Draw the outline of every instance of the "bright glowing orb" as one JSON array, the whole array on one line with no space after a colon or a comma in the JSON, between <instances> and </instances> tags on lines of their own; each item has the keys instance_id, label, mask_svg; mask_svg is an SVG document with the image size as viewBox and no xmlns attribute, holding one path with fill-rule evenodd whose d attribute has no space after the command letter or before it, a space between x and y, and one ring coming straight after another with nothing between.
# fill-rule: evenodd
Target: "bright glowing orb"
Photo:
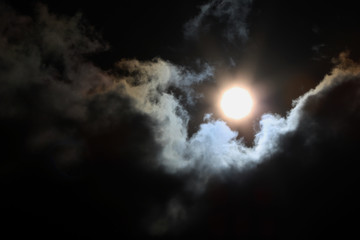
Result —
<instances>
[{"instance_id":1,"label":"bright glowing orb","mask_svg":"<svg viewBox=\"0 0 360 240\"><path fill-rule=\"evenodd\" d=\"M252 99L249 93L249 92L244 89L238 87L234 87L225 92L222 97L221 102L221 107L227 117L235 119L240 119L246 116L250 113L253 103Z\"/></svg>"}]
</instances>

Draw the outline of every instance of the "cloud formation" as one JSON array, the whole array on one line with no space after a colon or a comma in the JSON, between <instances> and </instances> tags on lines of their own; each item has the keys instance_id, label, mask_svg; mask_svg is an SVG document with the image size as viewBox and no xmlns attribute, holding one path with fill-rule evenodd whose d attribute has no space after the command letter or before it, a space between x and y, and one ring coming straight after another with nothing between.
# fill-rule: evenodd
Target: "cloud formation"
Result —
<instances>
[{"instance_id":1,"label":"cloud formation","mask_svg":"<svg viewBox=\"0 0 360 240\"><path fill-rule=\"evenodd\" d=\"M277 207L277 199L289 203L283 193L289 190L291 202L299 203L297 192L309 194L310 180L320 185L317 175L327 179L324 188L327 193L334 184L331 173L338 171L350 171L349 176L355 176L354 171L340 166L357 166L352 155L358 146L354 145L358 136L360 73L360 66L348 58L346 53L341 54L335 68L318 85L293 102L293 107L285 117L270 113L262 116L259 122L259 128L252 147L247 147L233 130L222 119L214 119L210 113L204 116L204 121L192 136L188 136L188 122L191 117L186 109L187 104L193 104L197 94L192 87L213 77L213 69L205 63L200 71L194 71L159 58L148 61L125 59L118 61L110 71L104 71L85 59L86 54L106 48L102 41L81 23L81 17L66 18L50 14L45 6L39 5L37 16L33 18L19 15L6 6L1 7L0 71L1 145L4 158L1 164L1 177L15 182L7 190L6 181L2 183L8 192L5 206L10 206L9 216L18 206L14 199L27 199L29 188L34 195L50 190L49 201L36 198L28 206L51 208L51 203L63 194L67 196L82 195L75 201L65 200L64 214L62 209L49 213L66 218L66 213L75 215L74 220L69 219L70 228L77 228L77 220L87 219L87 208L96 213L87 220L84 228L94 227L91 222L110 215L119 221L109 231L128 231L132 234L166 235L178 231L184 225L203 220L220 210L212 206L222 206L229 215L232 210L244 210L245 206L238 206L235 200L256 202L255 193L265 194L270 189L276 196L269 201ZM230 23L227 31L237 28L228 39L245 38L246 34L244 22L250 1L213 1L202 7L202 13L189 23L195 32L208 16L223 17ZM236 206L229 210L211 196L216 189L216 183L231 191L244 191L232 200L231 196L223 198ZM290 183L299 184L305 173L309 173L304 189L287 190ZM203 222L198 231L204 231L210 227ZM325 200L314 193L315 201ZM329 175L321 173L322 168L330 171ZM66 206L73 210L79 208L83 210L68 212ZM351 179L339 179L340 184L347 182ZM208 208L207 214L198 210ZM295 211L296 207L284 205ZM17 189L17 193L12 192L13 186ZM285 210L280 217L287 216ZM244 14L234 15L241 10ZM264 190L258 191L259 184ZM86 209L81 208L85 203Z\"/></svg>"},{"instance_id":2,"label":"cloud formation","mask_svg":"<svg viewBox=\"0 0 360 240\"><path fill-rule=\"evenodd\" d=\"M241 40L245 41L248 37L248 30L246 20L250 10L252 0L243 0L239 1L235 0L213 0L205 4L200 7L200 13L195 17L185 24L185 29L184 31L185 37L191 38L198 37L198 35L211 31L212 28L219 28L219 26L223 26L222 34L228 41L232 42L237 40Z\"/></svg>"},{"instance_id":3,"label":"cloud formation","mask_svg":"<svg viewBox=\"0 0 360 240\"><path fill-rule=\"evenodd\" d=\"M147 114L159 124L154 130L157 142L162 148L158 161L170 172L180 172L195 171L197 178L204 180L213 175L229 169L236 169L240 171L244 168L260 162L280 152L287 151L282 146L282 138L292 134L313 121L311 114L307 111L321 98L327 98L327 93L340 84L345 84L349 77L356 82L358 74L356 64L351 62L342 54L340 58L341 65L333 70L316 88L309 91L293 102L293 107L284 118L275 114L264 114L259 121L260 128L256 134L253 147L247 147L242 141L237 139L238 133L230 129L225 122L219 119L213 119L209 114L204 118L205 122L200 125L199 131L188 137L187 132L187 124L190 117L179 101L173 96L166 92L166 86L170 86L173 79L183 79L175 73L171 73L171 68L163 62L155 64L150 71L149 63L138 64L136 72L146 73L147 81L143 82L144 76L136 76L140 80L133 79L129 81L140 83L134 86L125 83L126 92L137 101L136 108ZM317 138L314 136L307 140L307 144L310 144L312 138ZM313 136L310 132L306 132L309 136ZM344 70L344 63L348 66Z\"/></svg>"}]
</instances>

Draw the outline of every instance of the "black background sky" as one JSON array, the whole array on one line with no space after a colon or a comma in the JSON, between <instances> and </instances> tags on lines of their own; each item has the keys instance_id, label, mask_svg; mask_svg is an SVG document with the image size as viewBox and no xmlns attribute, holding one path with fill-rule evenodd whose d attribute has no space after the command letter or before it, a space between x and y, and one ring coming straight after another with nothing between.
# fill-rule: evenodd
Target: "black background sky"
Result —
<instances>
[{"instance_id":1,"label":"black background sky","mask_svg":"<svg viewBox=\"0 0 360 240\"><path fill-rule=\"evenodd\" d=\"M66 76L67 57L58 62L57 56L47 55L40 31L26 31L27 21L19 16L29 16L35 20L37 15L38 1L2 1L0 16L2 20L0 36L4 41L1 46L0 76L1 86L1 159L0 169L1 193L0 234L18 236L69 237L73 236L101 238L135 236L154 238L181 238L196 237L205 238L274 239L302 239L326 237L337 234L343 238L358 233L359 199L359 159L358 155L360 110L359 99L360 86L357 61L359 60L360 20L356 4L351 1L334 2L320 1L252 1L245 21L248 32L247 38L236 37L232 41L222 35L230 23L220 17L210 16L196 38L185 37L185 24L199 14L201 6L212 1L103 1L42 1L50 13L68 18L80 13L89 38L98 39L106 47L99 51L86 51L87 45L72 45L68 56L75 61L74 68L89 62L98 67L92 78L103 78L97 73L101 72L120 78L128 69L115 70L115 63L123 59L136 59L144 61L160 58L198 73L202 71L202 65L207 64L213 68L213 75L193 86L195 92L203 95L192 105L183 104L190 117L188 131L190 137L199 130L205 113L212 113L215 119L223 118L214 100L224 85L244 81L257 97L253 115L240 123L228 121L229 126L243 137L247 146L251 147L263 113L279 114L284 117L292 108L292 101L318 85L339 63L347 71L345 75L336 75L340 79L352 79L306 100L297 128L274 139L276 152L263 155L262 160L254 169L240 171L232 167L218 175L211 175L202 193L189 190L188 179L197 179L197 169L179 173L170 173L162 168L148 167L158 158L163 146L154 140L158 123L151 116L134 108L128 97L112 93L86 98L86 108L89 113L85 119L79 120L77 111L66 112L52 101L68 108L62 99L70 99L68 104L79 101L76 95L78 91L62 93L59 89L53 97L47 85L35 81L45 70L51 79L72 85L73 78ZM24 61L16 46L39 46L42 64L39 72L33 71L31 63ZM49 125L62 140L53 140L51 136L44 137L42 148L33 147L28 141ZM184 90L167 89L179 98L185 98ZM11 82L18 79L31 79L15 86ZM90 92L101 92L95 83L94 89L84 87ZM8 108L24 113L20 115L10 114ZM338 56L343 52L348 52L345 60ZM57 163L65 159L69 160L65 165ZM23 62L14 71L12 66ZM79 79L91 76L77 75ZM14 52L7 51L14 45Z\"/></svg>"}]
</instances>

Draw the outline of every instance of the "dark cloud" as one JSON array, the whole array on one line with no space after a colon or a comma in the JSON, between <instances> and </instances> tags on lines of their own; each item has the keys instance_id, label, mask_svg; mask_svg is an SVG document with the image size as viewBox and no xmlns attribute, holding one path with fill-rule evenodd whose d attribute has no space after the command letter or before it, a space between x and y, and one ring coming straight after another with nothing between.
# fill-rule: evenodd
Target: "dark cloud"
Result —
<instances>
[{"instance_id":1,"label":"dark cloud","mask_svg":"<svg viewBox=\"0 0 360 240\"><path fill-rule=\"evenodd\" d=\"M71 233L88 236L98 235L129 234L142 235L155 228L147 227L154 216L163 215L156 208L163 209L174 196L182 192L184 183L175 176L160 171L159 159L164 151L158 131L167 123L169 132L183 110L168 90L170 85L182 87L188 104L193 96L190 85L208 77L212 69L206 65L203 72L197 74L159 59L147 62L140 62L136 60L123 60L117 63L113 74L103 71L85 59L87 54L107 48L93 31L82 23L80 15L70 18L50 14L45 6L39 4L35 18L18 15L9 7L3 5L0 10L4 12L1 32L1 150L2 154L1 173L3 191L2 210L9 231L22 230L16 234L55 233L64 234ZM169 205L169 210L178 205L175 201ZM178 211L170 210L171 215L177 216ZM161 107L165 107L167 112L163 113Z\"/></svg>"},{"instance_id":2,"label":"dark cloud","mask_svg":"<svg viewBox=\"0 0 360 240\"><path fill-rule=\"evenodd\" d=\"M293 102L293 107L285 117L274 114L264 114L259 121L259 127L252 146L245 146L243 139L222 120L206 114L197 131L189 136L188 130L191 117L187 108L195 104L199 96L194 87L212 78L214 69L204 63L195 71L158 58L147 61L123 59L115 63L113 69L105 71L94 65L87 57L91 53L106 49L106 44L83 21L80 15L70 18L50 14L45 6L38 5L36 17L21 16L3 4L0 9L4 20L0 21L1 38L0 43L0 108L0 142L2 157L0 173L3 192L1 207L7 229L21 235L45 234L91 236L99 237L132 235L167 237L194 237L295 238L303 239L331 228L336 233L353 233L357 224L350 219L359 213L357 191L358 176L357 145L359 114L360 67L344 53L334 60L336 66L320 83ZM240 23L235 26L230 22L227 31L234 27L245 30L243 23L247 12L239 19L231 12L249 8L250 1L214 1L202 7L202 14L190 22L199 27L209 15ZM246 32L235 32L231 38L244 37Z\"/></svg>"},{"instance_id":3,"label":"dark cloud","mask_svg":"<svg viewBox=\"0 0 360 240\"><path fill-rule=\"evenodd\" d=\"M132 107L133 102L124 92L124 88L116 83L116 79L87 61L85 54L102 48L99 41L88 35L90 30L81 24L81 19L77 16L73 18L59 17L49 13L45 7L41 5L37 8L38 13L35 18L20 16L7 6L2 6L3 16L1 36L1 153L2 219L8 223L2 226L17 235L29 234L58 235L71 233L82 236L111 235L116 232L120 235L131 233L138 234L144 233L140 219L146 215L151 205L164 203L172 189L178 189L181 184L175 177L165 175L154 168L159 146L154 140L153 126L157 124L151 118ZM149 190L139 191L144 187Z\"/></svg>"},{"instance_id":4,"label":"dark cloud","mask_svg":"<svg viewBox=\"0 0 360 240\"><path fill-rule=\"evenodd\" d=\"M281 132L278 138L272 138L274 153L263 155L263 161L256 167L249 171L241 172L232 169L223 174L225 180L210 182L204 196L199 202L205 209L197 227L193 231L199 235L204 234L208 237L215 235L233 237L278 239L290 237L296 239L333 236L350 236L356 233L358 221L353 218L359 214L359 198L356 190L359 180L357 172L359 166L357 144L359 113L359 66L348 60L344 60L349 64L346 68L338 67L316 88L297 102L302 106L298 110L298 120L295 128L290 131Z\"/></svg>"},{"instance_id":5,"label":"dark cloud","mask_svg":"<svg viewBox=\"0 0 360 240\"><path fill-rule=\"evenodd\" d=\"M217 29L223 27L222 34L227 40L231 42L238 40L246 41L248 37L248 29L246 21L251 6L252 0L243 0L239 1L229 0L214 0L205 4L200 7L200 13L190 21L186 23L184 33L186 37L191 38L197 38L199 35L206 34L206 32L217 32L212 29L215 28Z\"/></svg>"}]
</instances>

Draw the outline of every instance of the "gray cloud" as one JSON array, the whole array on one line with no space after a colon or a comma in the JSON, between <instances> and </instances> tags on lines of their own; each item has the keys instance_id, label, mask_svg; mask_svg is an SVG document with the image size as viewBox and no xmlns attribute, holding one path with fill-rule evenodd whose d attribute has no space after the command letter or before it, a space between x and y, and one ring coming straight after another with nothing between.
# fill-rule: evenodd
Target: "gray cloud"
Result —
<instances>
[{"instance_id":1,"label":"gray cloud","mask_svg":"<svg viewBox=\"0 0 360 240\"><path fill-rule=\"evenodd\" d=\"M253 147L247 147L241 140L237 140L238 133L230 129L225 122L219 119L213 119L210 114L205 116L204 121L197 132L189 138L186 134L186 121L189 117L184 110L180 114L176 114L176 108L181 107L176 99L160 96L162 102L159 106L169 106L161 108L162 115L157 112L152 117L157 121L161 121L161 128L157 127L157 140L162 147L160 162L168 172L184 175L188 182L190 190L201 194L208 191L207 181L214 178L232 184L234 175L241 182L241 173L245 176L252 171L254 178L259 174L259 178L266 176L271 187L278 187L282 185L278 181L287 181L294 182L303 180L295 179L300 175L308 172L310 179L323 178L323 174L320 169L315 176L311 169L318 165L328 168L337 162L330 154L341 155L337 164L354 165L354 154L357 148L353 144L358 132L357 124L355 119L359 119L360 105L358 101L360 85L360 66L348 58L348 53L342 53L337 60L337 66L313 89L293 101L293 107L284 117L274 114L264 114L259 122L260 128L256 135ZM184 220L180 218L170 222L177 223L172 226L162 225L162 231L171 231L184 224ZM180 197L178 202L182 209L189 217L194 213L193 206L182 207ZM161 115L172 116L166 121L162 121L163 117L157 118ZM325 175L322 181L333 182ZM152 115L156 107L147 112ZM261 173L261 170L267 169L268 173ZM158 220L165 219L161 215Z\"/></svg>"},{"instance_id":2,"label":"gray cloud","mask_svg":"<svg viewBox=\"0 0 360 240\"><path fill-rule=\"evenodd\" d=\"M158 58L148 61L123 59L116 63L112 72L103 71L85 59L84 54L106 48L99 39L88 36L82 25L79 16L73 18L59 17L49 13L45 6L39 6L37 18L21 17L8 9L2 10L7 21L1 21L0 58L1 67L0 76L1 85L0 94L1 117L3 134L1 140L5 155L9 155L5 162L12 164L16 156L27 159L40 154L71 168L73 163L98 162L100 168L91 168L98 181L93 185L108 186L112 189L125 188L133 194L134 198L124 203L122 195L108 197L125 204L133 204L142 211L140 219L151 211L152 206L142 207L145 201L154 201L161 209L145 228L153 234L165 234L189 218L189 209L179 196L188 194L188 190L197 196L207 191L209 179L226 179L228 175L242 173L267 161L272 161L283 154L296 158L290 149L299 147L298 151L311 153L326 133L335 138L346 128L346 116L358 116L358 94L360 74L360 66L350 60L345 53L341 54L335 68L318 85L293 102L293 107L285 117L270 113L262 116L259 123L260 129L256 134L253 147L247 147L233 130L222 119L214 119L209 112L197 131L190 137L187 132L190 117L185 106L171 91L173 87L183 92L187 104L193 102L197 94L191 89L195 85L213 77L213 69L205 64L199 73ZM224 17L233 24L227 31L236 28L232 36L227 36L230 41L235 37L246 38L245 19L250 1L214 1L203 6L201 14L189 23L195 33L202 25L206 16ZM349 95L337 93L343 88L350 88ZM144 186L145 193L137 193L136 189ZM102 176L97 178L97 171L106 171ZM332 105L338 106L336 114L332 112ZM128 187L126 182L132 182L136 187ZM298 144L293 137L298 135L300 139ZM154 192L161 196L154 200ZM138 224L138 216L131 220ZM106 163L110 165L111 170L105 168ZM235 15L242 8L243 14ZM137 183L141 177L146 180ZM181 178L181 183L177 183L177 178Z\"/></svg>"},{"instance_id":3,"label":"gray cloud","mask_svg":"<svg viewBox=\"0 0 360 240\"><path fill-rule=\"evenodd\" d=\"M220 30L222 35L229 41L242 40L247 40L248 36L248 30L247 26L246 19L250 10L252 0L243 0L239 1L235 0L213 0L205 4L200 7L200 13L195 17L186 23L184 32L186 37L190 38L197 37L199 34L210 31L210 29L217 27L224 24L224 27Z\"/></svg>"},{"instance_id":4,"label":"gray cloud","mask_svg":"<svg viewBox=\"0 0 360 240\"><path fill-rule=\"evenodd\" d=\"M127 94L135 100L137 109L153 118L159 125L155 128L156 140L162 147L159 162L169 172L179 172L195 171L197 179L202 182L212 175L216 175L230 169L237 169L241 171L246 168L262 161L283 150L280 145L281 139L292 132L297 131L299 124L303 124L304 118L307 114L306 109L317 98L344 81L348 78L356 79L358 72L357 67L345 68L336 67L331 74L325 77L319 85L294 101L293 106L285 118L275 114L264 114L259 121L260 129L256 134L253 147L247 147L241 140L237 140L238 133L232 130L224 121L206 116L205 122L200 125L200 130L188 138L187 131L187 125L190 117L185 109L175 97L170 94L166 93L166 87L172 85L182 86L177 82L184 78L177 71L174 65L161 60L150 63L136 63L136 71L146 74L123 80ZM348 60L341 54L342 64ZM127 82L138 82L134 86Z\"/></svg>"},{"instance_id":5,"label":"gray cloud","mask_svg":"<svg viewBox=\"0 0 360 240\"><path fill-rule=\"evenodd\" d=\"M89 113L88 102L92 92L100 92L112 85L112 77L102 71L91 63L84 60L83 55L88 53L106 49L106 45L101 44L101 38L92 33L92 29L82 25L81 16L77 15L71 18L57 16L48 12L47 8L43 5L38 5L36 9L37 15L33 18L19 15L10 8L3 5L0 9L2 17L0 47L2 53L0 57L1 70L0 74L1 78L0 103L2 120L12 122L24 122L27 128L22 137L26 144L35 151L43 151L49 147L59 154L55 162L70 162L64 158L73 159L75 163L80 158L82 140L79 134L79 125L87 121Z\"/></svg>"}]
</instances>

